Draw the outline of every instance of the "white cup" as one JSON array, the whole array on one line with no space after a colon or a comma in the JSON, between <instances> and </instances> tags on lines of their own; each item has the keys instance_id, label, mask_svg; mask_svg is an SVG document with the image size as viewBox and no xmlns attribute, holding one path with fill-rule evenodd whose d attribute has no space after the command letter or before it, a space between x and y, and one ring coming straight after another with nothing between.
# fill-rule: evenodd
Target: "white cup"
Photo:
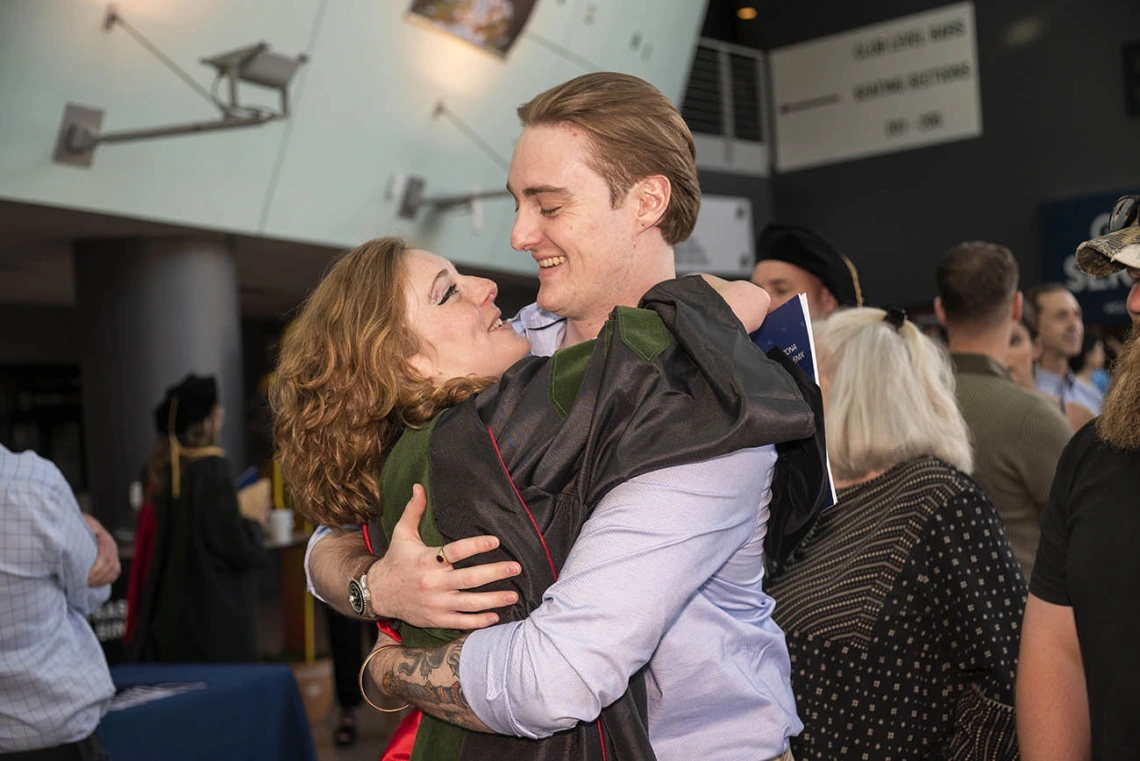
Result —
<instances>
[{"instance_id":1,"label":"white cup","mask_svg":"<svg viewBox=\"0 0 1140 761\"><path fill-rule=\"evenodd\" d=\"M133 511L137 513L142 509L145 500L143 484L138 481L130 482L129 491L129 503Z\"/></svg>"},{"instance_id":2,"label":"white cup","mask_svg":"<svg viewBox=\"0 0 1140 761\"><path fill-rule=\"evenodd\" d=\"M271 541L275 544L284 544L288 543L292 540L294 520L293 511L289 509L274 509L269 512L269 526Z\"/></svg>"}]
</instances>

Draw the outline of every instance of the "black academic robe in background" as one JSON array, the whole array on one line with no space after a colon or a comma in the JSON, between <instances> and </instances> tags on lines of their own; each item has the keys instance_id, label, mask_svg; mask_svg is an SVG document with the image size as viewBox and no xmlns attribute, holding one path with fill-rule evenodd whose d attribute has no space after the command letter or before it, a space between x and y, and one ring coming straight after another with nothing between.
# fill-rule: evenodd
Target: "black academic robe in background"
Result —
<instances>
[{"instance_id":1,"label":"black academic robe in background","mask_svg":"<svg viewBox=\"0 0 1140 761\"><path fill-rule=\"evenodd\" d=\"M257 588L256 568L264 563L261 527L240 515L235 487L228 462L221 456L181 459L181 488L179 498L172 498L170 487L154 498L157 527L152 559L142 602L138 629L129 647L135 660L163 662L252 662L258 660L256 637Z\"/></svg>"}]
</instances>

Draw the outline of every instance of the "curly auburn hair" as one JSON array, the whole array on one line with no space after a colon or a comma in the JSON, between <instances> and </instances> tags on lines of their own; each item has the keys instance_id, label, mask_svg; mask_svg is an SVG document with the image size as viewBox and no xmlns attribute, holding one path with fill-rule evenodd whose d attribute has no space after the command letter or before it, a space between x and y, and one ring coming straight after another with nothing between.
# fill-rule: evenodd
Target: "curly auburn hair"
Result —
<instances>
[{"instance_id":1,"label":"curly auburn hair","mask_svg":"<svg viewBox=\"0 0 1140 761\"><path fill-rule=\"evenodd\" d=\"M278 364L270 392L276 446L285 484L289 489L294 508L309 521L331 527L365 523L381 511L380 475L387 453L406 428L419 426L492 383L494 379L467 377L451 379L438 386L414 372L409 360L419 352L422 343L407 321L405 255L410 248L403 239L387 237L369 241L339 258L307 299L283 338Z\"/></svg>"}]
</instances>

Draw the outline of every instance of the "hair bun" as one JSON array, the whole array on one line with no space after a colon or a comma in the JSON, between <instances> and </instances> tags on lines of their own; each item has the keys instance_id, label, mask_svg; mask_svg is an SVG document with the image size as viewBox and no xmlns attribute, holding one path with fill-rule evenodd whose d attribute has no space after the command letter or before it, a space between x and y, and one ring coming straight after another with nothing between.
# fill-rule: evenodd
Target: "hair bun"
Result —
<instances>
[{"instance_id":1,"label":"hair bun","mask_svg":"<svg viewBox=\"0 0 1140 761\"><path fill-rule=\"evenodd\" d=\"M883 320L893 326L896 331L902 328L907 319L907 314L905 310L897 307L892 307L887 309Z\"/></svg>"}]
</instances>

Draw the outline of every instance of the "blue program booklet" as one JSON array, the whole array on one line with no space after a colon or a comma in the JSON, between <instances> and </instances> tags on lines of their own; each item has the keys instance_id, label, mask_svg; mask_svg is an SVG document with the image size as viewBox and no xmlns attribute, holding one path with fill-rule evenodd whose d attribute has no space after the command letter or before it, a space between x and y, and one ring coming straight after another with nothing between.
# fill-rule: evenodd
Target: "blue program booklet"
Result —
<instances>
[{"instance_id":1,"label":"blue program booklet","mask_svg":"<svg viewBox=\"0 0 1140 761\"><path fill-rule=\"evenodd\" d=\"M819 385L818 371L815 359L815 347L806 295L799 294L768 314L761 328L750 336L756 346L766 353L775 348L779 349L815 381ZM830 464L828 460L828 480L826 487L825 510L837 501Z\"/></svg>"}]
</instances>

